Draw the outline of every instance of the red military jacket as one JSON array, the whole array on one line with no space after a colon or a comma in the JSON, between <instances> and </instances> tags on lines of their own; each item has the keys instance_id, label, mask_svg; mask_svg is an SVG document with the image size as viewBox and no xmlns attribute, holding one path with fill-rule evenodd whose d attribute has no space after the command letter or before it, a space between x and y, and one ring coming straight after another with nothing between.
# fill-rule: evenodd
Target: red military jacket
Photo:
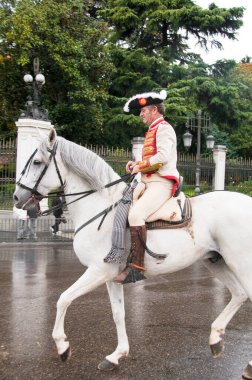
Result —
<instances>
[{"instance_id":1,"label":"red military jacket","mask_svg":"<svg viewBox=\"0 0 252 380\"><path fill-rule=\"evenodd\" d=\"M154 173L158 173L162 177L172 180L174 180L174 193L179 181L179 174L176 166L177 164L177 141L175 132L172 126L167 122L162 117L153 122L150 126L146 134L142 151L142 161L138 162L140 172L145 174L148 176Z\"/></svg>"}]
</instances>

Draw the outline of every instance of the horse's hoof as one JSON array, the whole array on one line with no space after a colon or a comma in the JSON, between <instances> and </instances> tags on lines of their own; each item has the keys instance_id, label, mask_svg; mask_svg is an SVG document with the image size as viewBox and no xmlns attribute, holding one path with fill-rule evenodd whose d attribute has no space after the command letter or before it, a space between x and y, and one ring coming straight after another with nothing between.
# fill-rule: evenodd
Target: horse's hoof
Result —
<instances>
[{"instance_id":1,"label":"horse's hoof","mask_svg":"<svg viewBox=\"0 0 252 380\"><path fill-rule=\"evenodd\" d=\"M243 379L250 380L252 379L252 367L249 363L246 368L244 370L242 376Z\"/></svg>"},{"instance_id":2,"label":"horse's hoof","mask_svg":"<svg viewBox=\"0 0 252 380\"><path fill-rule=\"evenodd\" d=\"M211 351L214 358L217 358L223 353L224 349L224 341L222 340L221 339L218 343L210 345Z\"/></svg>"},{"instance_id":3,"label":"horse's hoof","mask_svg":"<svg viewBox=\"0 0 252 380\"><path fill-rule=\"evenodd\" d=\"M70 345L68 348L63 354L59 355L62 362L65 362L70 359L71 355L71 350Z\"/></svg>"},{"instance_id":4,"label":"horse's hoof","mask_svg":"<svg viewBox=\"0 0 252 380\"><path fill-rule=\"evenodd\" d=\"M106 359L104 359L100 364L99 362L98 368L99 370L106 371L111 371L119 367L115 364L111 362Z\"/></svg>"}]
</instances>

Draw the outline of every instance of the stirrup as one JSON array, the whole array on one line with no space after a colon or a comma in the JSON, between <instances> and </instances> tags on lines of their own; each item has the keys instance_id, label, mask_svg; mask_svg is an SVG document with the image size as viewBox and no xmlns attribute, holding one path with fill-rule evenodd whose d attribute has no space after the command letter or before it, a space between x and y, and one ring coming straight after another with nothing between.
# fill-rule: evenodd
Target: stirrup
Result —
<instances>
[{"instance_id":1,"label":"stirrup","mask_svg":"<svg viewBox=\"0 0 252 380\"><path fill-rule=\"evenodd\" d=\"M146 279L146 278L143 273L143 271L136 268L132 266L130 266L130 270L128 274L122 283L122 284L133 283Z\"/></svg>"},{"instance_id":2,"label":"stirrup","mask_svg":"<svg viewBox=\"0 0 252 380\"><path fill-rule=\"evenodd\" d=\"M117 283L124 284L139 281L145 279L145 276L143 275L143 271L133 267L129 265L127 265L124 270L117 275L113 280L113 281Z\"/></svg>"}]
</instances>

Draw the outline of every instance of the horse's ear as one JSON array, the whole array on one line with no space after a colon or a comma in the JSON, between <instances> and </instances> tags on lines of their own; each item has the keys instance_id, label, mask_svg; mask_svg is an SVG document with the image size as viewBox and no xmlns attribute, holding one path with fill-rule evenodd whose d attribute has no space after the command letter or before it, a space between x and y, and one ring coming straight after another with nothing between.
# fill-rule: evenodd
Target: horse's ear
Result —
<instances>
[{"instance_id":1,"label":"horse's ear","mask_svg":"<svg viewBox=\"0 0 252 380\"><path fill-rule=\"evenodd\" d=\"M51 128L51 129L48 136L48 142L50 145L54 144L55 141L57 137L56 130L53 128Z\"/></svg>"}]
</instances>

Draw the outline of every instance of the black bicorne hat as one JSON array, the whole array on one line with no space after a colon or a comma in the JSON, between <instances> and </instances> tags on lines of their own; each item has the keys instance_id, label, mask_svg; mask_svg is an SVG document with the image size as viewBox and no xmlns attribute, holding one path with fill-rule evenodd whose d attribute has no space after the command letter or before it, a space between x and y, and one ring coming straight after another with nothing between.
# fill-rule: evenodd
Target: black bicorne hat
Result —
<instances>
[{"instance_id":1,"label":"black bicorne hat","mask_svg":"<svg viewBox=\"0 0 252 380\"><path fill-rule=\"evenodd\" d=\"M130 112L134 110L139 110L144 107L146 106L153 105L160 103L161 103L166 99L167 95L167 94L166 90L161 90L160 93L153 92L138 94L130 98L126 103L123 109L126 112Z\"/></svg>"}]
</instances>

